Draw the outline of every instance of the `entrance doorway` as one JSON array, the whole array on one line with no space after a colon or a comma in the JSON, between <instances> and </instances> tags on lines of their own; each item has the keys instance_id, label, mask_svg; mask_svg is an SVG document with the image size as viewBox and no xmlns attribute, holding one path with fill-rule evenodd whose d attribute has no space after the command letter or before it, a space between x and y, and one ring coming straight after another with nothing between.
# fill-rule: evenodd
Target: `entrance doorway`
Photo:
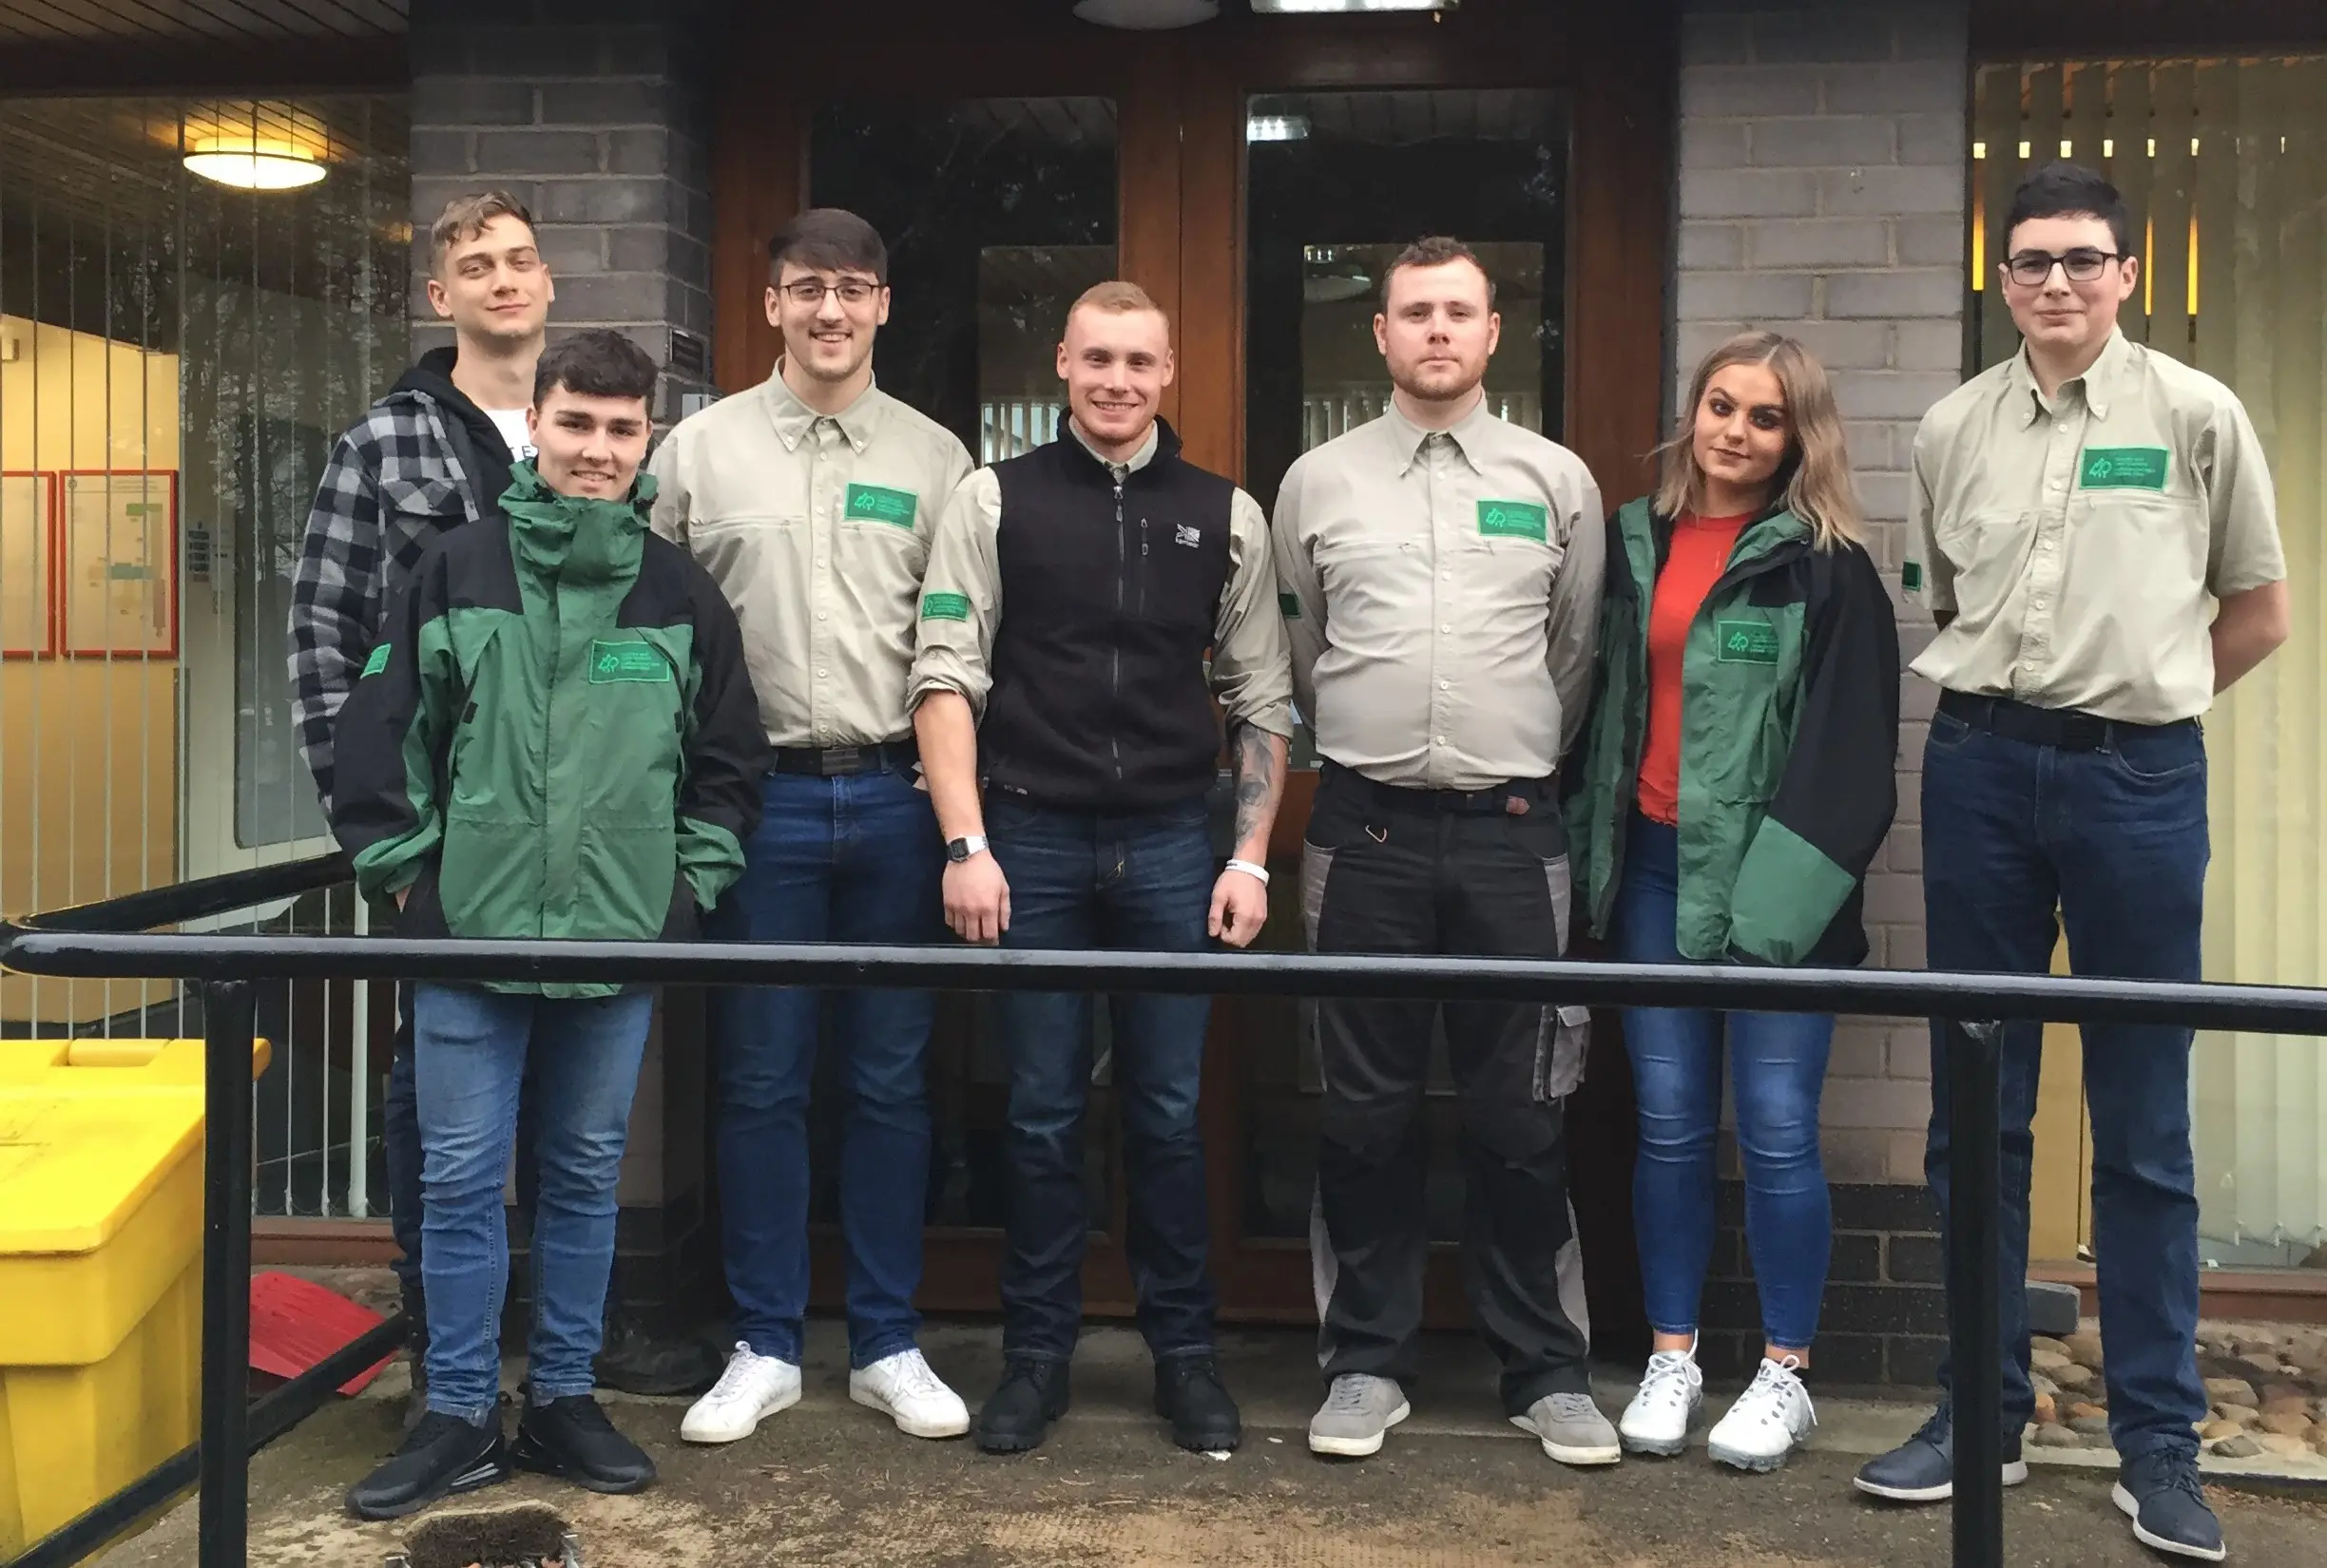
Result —
<instances>
[{"instance_id":1,"label":"entrance doorway","mask_svg":"<svg viewBox=\"0 0 2327 1568\"><path fill-rule=\"evenodd\" d=\"M875 359L881 385L952 428L982 462L1050 438L1061 409L1051 356L1067 306L1088 283L1115 275L1141 283L1173 316L1179 373L1164 405L1191 460L1239 479L1266 507L1298 453L1379 412L1389 391L1370 333L1381 268L1400 245L1427 232L1452 232L1474 243L1497 277L1505 331L1489 389L1500 415L1543 430L1582 454L1612 503L1644 488L1664 386L1671 41L1657 10L1479 0L1441 15L1227 16L1181 32L1128 33L1071 21L1059 4L949 5L940 0L871 0L855 13L848 76L784 75L785 24L769 16L733 50L738 69L722 88L714 178L717 374L729 392L765 377L780 346L760 307L767 236L804 204L846 205L874 220L891 243L894 305ZM1216 1263L1225 1312L1248 1320L1304 1321L1314 1312L1306 1239L1318 1080L1299 1004L1225 998L1215 1009L1203 1088ZM995 1300L1004 1077L979 998L950 999L931 1067L938 1127L925 1306L990 1310ZM1630 1080L1608 1019L1571 1116L1579 1214L1596 1317L1609 1329L1639 1321L1629 1215ZM1103 1033L1087 1157L1094 1232L1085 1291L1095 1314L1131 1308ZM1426 1310L1436 1324L1466 1319L1454 1257L1460 1205L1450 1092L1432 1098L1433 1260ZM1317 763L1304 730L1272 851L1280 890L1294 889ZM1279 893L1263 946L1300 947L1298 899ZM818 1254L818 1299L838 1299L837 1248ZM819 1157L817 1214L831 1214L833 1159Z\"/></svg>"}]
</instances>

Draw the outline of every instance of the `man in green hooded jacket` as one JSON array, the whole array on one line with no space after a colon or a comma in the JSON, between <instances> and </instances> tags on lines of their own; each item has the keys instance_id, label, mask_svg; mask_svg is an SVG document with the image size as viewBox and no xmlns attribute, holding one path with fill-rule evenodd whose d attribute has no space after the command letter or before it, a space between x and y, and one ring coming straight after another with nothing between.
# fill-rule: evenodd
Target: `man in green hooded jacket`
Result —
<instances>
[{"instance_id":1,"label":"man in green hooded jacket","mask_svg":"<svg viewBox=\"0 0 2327 1568\"><path fill-rule=\"evenodd\" d=\"M650 431L654 363L619 333L595 330L550 348L540 360L529 421L538 458L516 466L501 503L508 527L455 529L432 544L394 605L337 722L334 826L366 895L396 899L400 934L467 938L684 939L740 874L769 757L736 621L722 592L687 553L648 532L653 479L639 474ZM565 1476L596 1492L636 1492L654 1481L653 1462L611 1425L594 1399L593 1370L614 1247L617 1175L652 1008L652 990L602 983L492 982L481 986L418 984L413 996L428 1329L428 1411L394 1456L349 1492L349 1507L366 1518L394 1517L504 1475L510 1463ZM509 1266L501 1196L529 1054L539 1176L533 1240L535 1301L525 1398L514 1449L503 1449L496 1323Z\"/></svg>"}]
</instances>

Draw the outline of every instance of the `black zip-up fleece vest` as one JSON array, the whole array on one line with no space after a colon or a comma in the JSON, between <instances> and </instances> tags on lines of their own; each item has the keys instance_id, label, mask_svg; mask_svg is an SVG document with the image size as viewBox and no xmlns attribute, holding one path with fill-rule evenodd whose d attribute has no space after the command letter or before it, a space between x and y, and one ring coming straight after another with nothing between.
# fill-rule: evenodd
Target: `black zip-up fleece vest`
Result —
<instances>
[{"instance_id":1,"label":"black zip-up fleece vest","mask_svg":"<svg viewBox=\"0 0 2327 1568\"><path fill-rule=\"evenodd\" d=\"M979 738L990 783L1035 803L1067 808L1137 810L1181 803L1204 794L1214 778L1221 739L1204 667L1228 571L1233 483L1180 460L1180 439L1159 420L1157 452L1118 488L1111 471L1063 425L1054 442L993 467L1001 489L997 545L1003 610L992 654L993 682Z\"/></svg>"}]
</instances>

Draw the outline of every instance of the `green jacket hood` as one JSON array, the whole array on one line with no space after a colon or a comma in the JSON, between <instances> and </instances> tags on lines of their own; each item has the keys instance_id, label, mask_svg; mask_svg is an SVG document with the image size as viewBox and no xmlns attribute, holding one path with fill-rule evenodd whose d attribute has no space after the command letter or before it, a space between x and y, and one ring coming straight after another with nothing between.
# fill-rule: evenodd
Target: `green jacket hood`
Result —
<instances>
[{"instance_id":1,"label":"green jacket hood","mask_svg":"<svg viewBox=\"0 0 2327 1568\"><path fill-rule=\"evenodd\" d=\"M656 487L653 477L642 469L627 496L619 500L564 495L550 488L530 461L512 466L510 485L501 497L501 508L510 520L514 556L521 567L578 583L610 583L636 575Z\"/></svg>"}]
</instances>

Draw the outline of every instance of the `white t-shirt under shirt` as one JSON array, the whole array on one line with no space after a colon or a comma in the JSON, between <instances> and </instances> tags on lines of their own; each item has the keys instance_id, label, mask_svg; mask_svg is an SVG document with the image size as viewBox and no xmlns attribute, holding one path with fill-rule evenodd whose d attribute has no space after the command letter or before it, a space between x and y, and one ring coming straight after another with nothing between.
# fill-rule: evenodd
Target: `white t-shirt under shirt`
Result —
<instances>
[{"instance_id":1,"label":"white t-shirt under shirt","mask_svg":"<svg viewBox=\"0 0 2327 1568\"><path fill-rule=\"evenodd\" d=\"M485 410L508 447L513 461L528 461L534 457L537 449L530 440L527 421L527 409L512 410Z\"/></svg>"}]
</instances>

